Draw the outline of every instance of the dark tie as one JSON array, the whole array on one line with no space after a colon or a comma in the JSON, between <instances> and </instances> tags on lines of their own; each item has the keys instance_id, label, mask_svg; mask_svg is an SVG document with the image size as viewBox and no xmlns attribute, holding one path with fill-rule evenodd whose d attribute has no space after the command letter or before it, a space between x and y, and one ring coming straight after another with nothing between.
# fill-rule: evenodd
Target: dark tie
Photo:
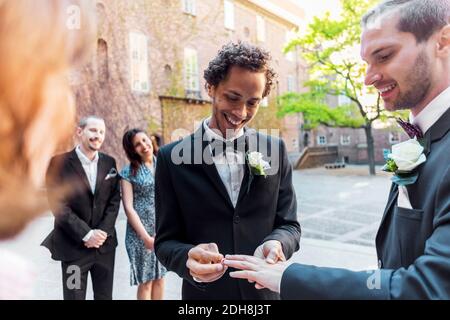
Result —
<instances>
[{"instance_id":1,"label":"dark tie","mask_svg":"<svg viewBox=\"0 0 450 320\"><path fill-rule=\"evenodd\" d=\"M230 150L234 152L246 152L246 139L245 135L242 136L232 141L228 141L226 142L222 140L214 139L211 140L210 144L213 157L214 157L220 154L224 154L227 150Z\"/></svg>"},{"instance_id":2,"label":"dark tie","mask_svg":"<svg viewBox=\"0 0 450 320\"><path fill-rule=\"evenodd\" d=\"M408 121L405 121L399 118L397 118L397 122L404 130L411 139L415 138L419 139L423 138L423 134L420 128L416 125L412 124Z\"/></svg>"}]
</instances>

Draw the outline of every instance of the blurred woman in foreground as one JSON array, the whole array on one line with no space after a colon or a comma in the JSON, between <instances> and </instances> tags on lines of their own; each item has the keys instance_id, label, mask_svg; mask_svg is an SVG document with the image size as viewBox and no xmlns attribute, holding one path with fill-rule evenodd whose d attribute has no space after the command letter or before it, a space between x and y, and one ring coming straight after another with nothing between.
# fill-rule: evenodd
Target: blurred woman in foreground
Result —
<instances>
[{"instance_id":1,"label":"blurred woman in foreground","mask_svg":"<svg viewBox=\"0 0 450 320\"><path fill-rule=\"evenodd\" d=\"M34 218L47 210L46 194L39 190L44 183L45 172L50 158L61 144L68 141L73 130L75 118L75 107L68 81L68 70L87 56L91 45L95 43L95 9L91 0L0 0L0 240L10 238L16 235ZM0 262L0 298L22 298L27 293L20 289L20 284L26 287L27 273L19 268L25 264L17 263L17 257L7 252L1 252L2 258Z\"/></svg>"}]
</instances>

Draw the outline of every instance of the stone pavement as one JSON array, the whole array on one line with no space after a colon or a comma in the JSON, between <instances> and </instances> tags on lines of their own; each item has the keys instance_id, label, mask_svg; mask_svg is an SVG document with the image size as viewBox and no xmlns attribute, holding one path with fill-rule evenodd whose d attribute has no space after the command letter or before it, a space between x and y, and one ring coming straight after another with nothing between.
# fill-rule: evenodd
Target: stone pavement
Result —
<instances>
[{"instance_id":1,"label":"stone pavement","mask_svg":"<svg viewBox=\"0 0 450 320\"><path fill-rule=\"evenodd\" d=\"M340 267L358 270L376 267L376 255L374 245L374 239L382 214L390 185L389 178L383 174L372 177L367 176L367 166L351 166L347 168L335 170L311 169L294 172L293 179L298 200L299 218L303 232L300 251L293 256L291 261L321 266ZM0 247L28 259L36 272L36 286L31 299L62 299L60 262L51 261L49 252L39 244L51 229L53 219L51 215L46 215L32 223L19 237L6 242L0 242ZM136 287L129 286L129 266L124 244L126 219L122 211L117 222L119 242L116 259L114 291L114 299L135 299ZM169 272L166 278L165 299L180 299L181 280L176 274ZM88 288L88 299L92 299L91 289Z\"/></svg>"},{"instance_id":2,"label":"stone pavement","mask_svg":"<svg viewBox=\"0 0 450 320\"><path fill-rule=\"evenodd\" d=\"M297 194L299 217L302 226L303 236L307 238L335 241L369 246L373 246L375 237L388 197L390 186L389 175L377 167L377 176L369 177L367 166L349 166L344 169L308 169L294 172L293 182Z\"/></svg>"}]
</instances>

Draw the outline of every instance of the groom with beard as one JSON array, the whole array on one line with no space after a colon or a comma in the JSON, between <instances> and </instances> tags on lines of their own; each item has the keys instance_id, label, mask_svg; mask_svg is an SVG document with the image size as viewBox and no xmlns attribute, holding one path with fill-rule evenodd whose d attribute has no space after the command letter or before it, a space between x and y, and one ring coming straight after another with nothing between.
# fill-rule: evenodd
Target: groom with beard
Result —
<instances>
[{"instance_id":1,"label":"groom with beard","mask_svg":"<svg viewBox=\"0 0 450 320\"><path fill-rule=\"evenodd\" d=\"M284 263L270 265L254 257L238 255L228 256L223 264L243 270L231 273L232 277L255 281L258 285L281 293L282 299L450 299L450 71L450 0L391 0L385 1L365 15L362 21L361 56L368 64L365 84L374 86L378 90L387 110L410 109L410 122L399 121L411 138L409 152L418 149L417 162L409 164L415 179L406 184L393 182L386 208L376 238L379 270L356 272L343 269L319 267L297 264L288 265ZM400 158L392 157L401 167Z\"/></svg>"},{"instance_id":2,"label":"groom with beard","mask_svg":"<svg viewBox=\"0 0 450 320\"><path fill-rule=\"evenodd\" d=\"M225 254L252 254L270 263L287 260L299 247L300 228L297 218L296 198L292 183L292 171L283 141L277 138L259 133L245 126L256 116L261 100L269 94L275 75L269 65L270 54L254 45L239 42L225 45L210 63L204 74L208 94L212 100L212 116L204 121L195 133L182 140L163 147L158 154L156 174L156 234L155 249L158 259L169 269L183 278L182 299L279 299L279 295L265 289L259 290L251 283L230 278L222 261Z\"/></svg>"}]
</instances>

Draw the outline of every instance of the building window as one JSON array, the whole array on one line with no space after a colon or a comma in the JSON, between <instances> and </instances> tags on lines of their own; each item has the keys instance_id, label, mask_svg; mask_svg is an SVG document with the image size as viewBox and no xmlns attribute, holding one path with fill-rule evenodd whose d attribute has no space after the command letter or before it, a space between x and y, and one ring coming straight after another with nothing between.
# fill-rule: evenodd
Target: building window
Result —
<instances>
[{"instance_id":1,"label":"building window","mask_svg":"<svg viewBox=\"0 0 450 320\"><path fill-rule=\"evenodd\" d=\"M340 137L340 141L341 145L350 145L351 141L351 136L349 135L341 135Z\"/></svg>"},{"instance_id":2,"label":"building window","mask_svg":"<svg viewBox=\"0 0 450 320\"><path fill-rule=\"evenodd\" d=\"M322 136L318 136L317 139L317 144L320 145L325 145L327 144L327 140L326 136L320 135Z\"/></svg>"},{"instance_id":3,"label":"building window","mask_svg":"<svg viewBox=\"0 0 450 320\"><path fill-rule=\"evenodd\" d=\"M249 36L250 38L250 29L248 27L244 27L244 36L248 38Z\"/></svg>"},{"instance_id":4,"label":"building window","mask_svg":"<svg viewBox=\"0 0 450 320\"><path fill-rule=\"evenodd\" d=\"M256 18L257 36L257 41L260 42L265 42L266 38L266 27L264 18L260 16L257 16Z\"/></svg>"},{"instance_id":5,"label":"building window","mask_svg":"<svg viewBox=\"0 0 450 320\"><path fill-rule=\"evenodd\" d=\"M261 107L265 107L265 108L269 106L268 99L267 95L266 97L265 97L260 101L260 105Z\"/></svg>"},{"instance_id":6,"label":"building window","mask_svg":"<svg viewBox=\"0 0 450 320\"><path fill-rule=\"evenodd\" d=\"M189 48L184 48L184 69L185 89L187 97L200 98L199 74L198 62L198 58L197 51L193 49Z\"/></svg>"},{"instance_id":7,"label":"building window","mask_svg":"<svg viewBox=\"0 0 450 320\"><path fill-rule=\"evenodd\" d=\"M148 53L148 43L147 36L143 34L131 32L129 36L130 46L131 75L131 86L133 91L145 93L149 93L149 76Z\"/></svg>"},{"instance_id":8,"label":"building window","mask_svg":"<svg viewBox=\"0 0 450 320\"><path fill-rule=\"evenodd\" d=\"M170 79L172 76L172 67L168 64L166 64L164 68L164 76L168 79Z\"/></svg>"},{"instance_id":9,"label":"building window","mask_svg":"<svg viewBox=\"0 0 450 320\"><path fill-rule=\"evenodd\" d=\"M196 14L196 4L195 0L181 0L183 5L183 11L188 14L195 16Z\"/></svg>"},{"instance_id":10,"label":"building window","mask_svg":"<svg viewBox=\"0 0 450 320\"><path fill-rule=\"evenodd\" d=\"M232 30L234 30L235 26L234 17L234 4L233 2L229 0L225 0L224 3L224 22L225 28Z\"/></svg>"},{"instance_id":11,"label":"building window","mask_svg":"<svg viewBox=\"0 0 450 320\"><path fill-rule=\"evenodd\" d=\"M287 80L287 91L290 92L296 92L296 85L295 76L291 75L288 75Z\"/></svg>"},{"instance_id":12,"label":"building window","mask_svg":"<svg viewBox=\"0 0 450 320\"><path fill-rule=\"evenodd\" d=\"M391 144L395 144L400 142L400 134L397 132L390 132L389 135L389 143Z\"/></svg>"},{"instance_id":13,"label":"building window","mask_svg":"<svg viewBox=\"0 0 450 320\"><path fill-rule=\"evenodd\" d=\"M108 47L107 42L103 39L98 39L97 54L98 76L98 78L100 82L104 82L108 80L109 78L108 57Z\"/></svg>"},{"instance_id":14,"label":"building window","mask_svg":"<svg viewBox=\"0 0 450 320\"><path fill-rule=\"evenodd\" d=\"M304 132L303 137L303 143L304 147L308 147L310 142L309 136L310 136L308 132Z\"/></svg>"},{"instance_id":15,"label":"building window","mask_svg":"<svg viewBox=\"0 0 450 320\"><path fill-rule=\"evenodd\" d=\"M100 27L100 28L104 25L105 21L105 8L104 4L100 3L97 3L96 5L97 23L98 27Z\"/></svg>"},{"instance_id":16,"label":"building window","mask_svg":"<svg viewBox=\"0 0 450 320\"><path fill-rule=\"evenodd\" d=\"M344 95L339 95L338 98L338 104L339 106L348 105L352 103L352 101L348 96Z\"/></svg>"}]
</instances>

